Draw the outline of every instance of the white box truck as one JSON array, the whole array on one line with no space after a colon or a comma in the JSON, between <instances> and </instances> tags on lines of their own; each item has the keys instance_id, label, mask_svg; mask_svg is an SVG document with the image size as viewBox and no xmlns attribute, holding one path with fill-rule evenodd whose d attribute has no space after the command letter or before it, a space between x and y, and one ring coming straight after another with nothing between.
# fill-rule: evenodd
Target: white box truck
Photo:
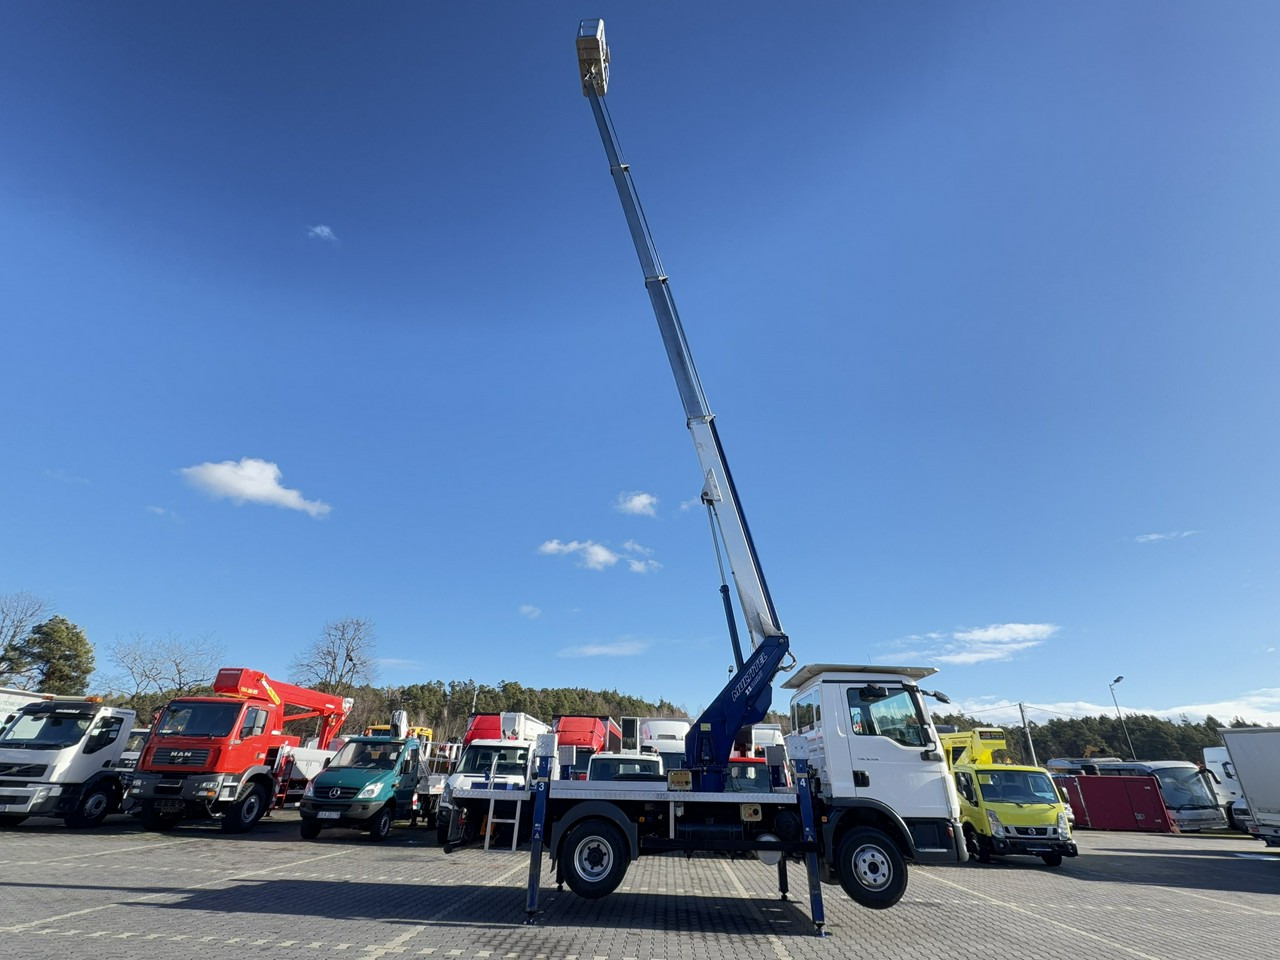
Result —
<instances>
[{"instance_id":1,"label":"white box truck","mask_svg":"<svg viewBox=\"0 0 1280 960\"><path fill-rule=\"evenodd\" d=\"M1268 847L1280 847L1280 727L1224 729L1220 731L1252 819L1248 827L1249 832L1263 840Z\"/></svg>"}]
</instances>

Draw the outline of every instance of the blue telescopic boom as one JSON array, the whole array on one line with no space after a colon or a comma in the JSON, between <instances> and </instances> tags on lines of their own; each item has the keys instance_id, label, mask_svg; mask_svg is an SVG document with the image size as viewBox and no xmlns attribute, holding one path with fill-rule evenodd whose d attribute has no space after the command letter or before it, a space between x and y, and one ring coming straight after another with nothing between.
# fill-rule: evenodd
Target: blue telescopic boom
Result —
<instances>
[{"instance_id":1,"label":"blue telescopic boom","mask_svg":"<svg viewBox=\"0 0 1280 960\"><path fill-rule=\"evenodd\" d=\"M583 94L590 102L629 229L645 277L644 281L678 388L703 475L702 501L707 507L727 557L753 650L744 661L730 604L725 603L737 672L694 725L686 740L687 763L698 778L696 789L723 790L725 772L736 734L743 727L762 721L772 700L772 682L789 652L789 641L779 623L714 422L694 365L669 285L641 207L628 165L623 160L614 128L603 101L609 78L609 54L602 20L592 19L580 22L577 47Z\"/></svg>"}]
</instances>

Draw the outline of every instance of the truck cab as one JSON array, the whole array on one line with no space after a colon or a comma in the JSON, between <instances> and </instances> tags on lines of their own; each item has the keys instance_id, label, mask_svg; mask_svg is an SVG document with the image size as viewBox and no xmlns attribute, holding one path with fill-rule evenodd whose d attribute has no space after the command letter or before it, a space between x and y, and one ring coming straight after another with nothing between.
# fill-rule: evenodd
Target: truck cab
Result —
<instances>
[{"instance_id":1,"label":"truck cab","mask_svg":"<svg viewBox=\"0 0 1280 960\"><path fill-rule=\"evenodd\" d=\"M382 736L350 737L320 773L309 781L304 791L300 807L300 834L305 839L316 839L324 828L344 827L367 830L370 840L384 840L391 831L393 821L415 819L421 811L419 785L422 775L421 766L422 744L415 738L394 739Z\"/></svg>"},{"instance_id":2,"label":"truck cab","mask_svg":"<svg viewBox=\"0 0 1280 960\"><path fill-rule=\"evenodd\" d=\"M652 780L665 782L666 778L662 760L660 756L645 754L597 753L590 758L587 766L586 777L587 781L613 781L618 780L631 781Z\"/></svg>"},{"instance_id":3,"label":"truck cab","mask_svg":"<svg viewBox=\"0 0 1280 960\"><path fill-rule=\"evenodd\" d=\"M16 826L31 816L61 817L72 828L94 827L120 808L124 794L121 759L136 712L104 705L96 698L48 698L23 705L0 732L0 826Z\"/></svg>"},{"instance_id":4,"label":"truck cab","mask_svg":"<svg viewBox=\"0 0 1280 960\"><path fill-rule=\"evenodd\" d=\"M1078 849L1072 838L1068 809L1048 771L1038 767L1012 765L995 761L995 752L1008 749L1004 730L999 728L977 728L972 731L941 733L941 739L951 765L960 801L964 837L970 857L985 864L995 856L1022 855L1039 857L1047 866L1060 867L1064 857L1077 857Z\"/></svg>"},{"instance_id":5,"label":"truck cab","mask_svg":"<svg viewBox=\"0 0 1280 960\"><path fill-rule=\"evenodd\" d=\"M474 714L464 736L461 754L442 788L436 814L437 839L442 846L448 842L453 814L453 792L458 789L468 789L480 786L490 790L524 791L530 782L533 766L533 747L538 736L550 733L549 725L524 713ZM460 836L464 842L475 836L475 824L461 824ZM513 806L504 801L502 806Z\"/></svg>"},{"instance_id":6,"label":"truck cab","mask_svg":"<svg viewBox=\"0 0 1280 960\"><path fill-rule=\"evenodd\" d=\"M838 879L852 897L867 904L866 879L872 879L870 892L891 899L893 879L901 860L922 863L949 863L968 859L962 838L959 799L918 681L937 672L932 668L921 667L815 664L799 668L782 686L793 691L790 707L793 733L787 738L787 750L793 759L804 754L812 773L814 797L820 807L827 879ZM858 857L863 865L878 863L880 868L872 875L859 866Z\"/></svg>"}]
</instances>

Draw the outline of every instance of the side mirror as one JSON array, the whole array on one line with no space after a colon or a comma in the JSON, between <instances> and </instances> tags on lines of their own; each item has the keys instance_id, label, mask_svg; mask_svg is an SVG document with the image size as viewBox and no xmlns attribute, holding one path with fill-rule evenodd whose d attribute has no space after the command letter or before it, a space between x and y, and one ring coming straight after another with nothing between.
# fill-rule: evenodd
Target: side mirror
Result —
<instances>
[{"instance_id":1,"label":"side mirror","mask_svg":"<svg viewBox=\"0 0 1280 960\"><path fill-rule=\"evenodd\" d=\"M328 768L332 761L332 757L325 757L323 760L323 768Z\"/></svg>"}]
</instances>

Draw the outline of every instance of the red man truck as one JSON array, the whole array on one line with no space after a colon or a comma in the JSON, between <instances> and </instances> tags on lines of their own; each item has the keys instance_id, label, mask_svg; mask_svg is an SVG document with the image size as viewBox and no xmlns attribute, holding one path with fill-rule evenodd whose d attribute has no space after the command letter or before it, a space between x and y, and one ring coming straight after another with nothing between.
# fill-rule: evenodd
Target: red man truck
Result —
<instances>
[{"instance_id":1,"label":"red man truck","mask_svg":"<svg viewBox=\"0 0 1280 960\"><path fill-rule=\"evenodd\" d=\"M227 833L249 831L269 809L299 802L307 781L323 768L324 759L333 754L327 749L351 709L352 700L270 679L264 672L230 666L220 670L214 682L214 697L181 697L170 702L156 724L136 768L130 794L147 830L166 830L185 818L218 819ZM320 721L314 747L302 747L301 736L285 733L286 722Z\"/></svg>"}]
</instances>

